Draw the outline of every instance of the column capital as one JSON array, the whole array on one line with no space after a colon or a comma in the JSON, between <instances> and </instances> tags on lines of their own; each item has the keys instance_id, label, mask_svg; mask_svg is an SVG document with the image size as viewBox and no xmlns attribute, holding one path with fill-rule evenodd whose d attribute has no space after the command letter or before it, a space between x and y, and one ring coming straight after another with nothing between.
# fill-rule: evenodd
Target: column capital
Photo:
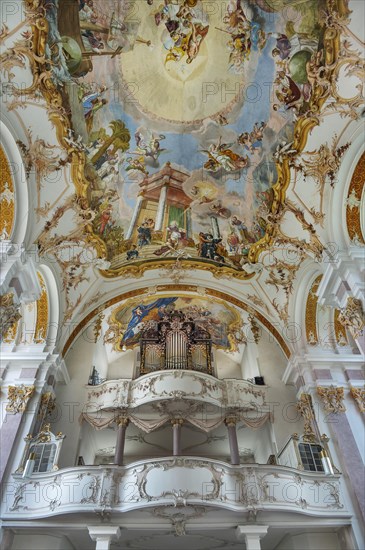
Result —
<instances>
[{"instance_id":1,"label":"column capital","mask_svg":"<svg viewBox=\"0 0 365 550\"><path fill-rule=\"evenodd\" d=\"M269 526L265 525L259 525L253 524L255 525L238 525L236 529L236 534L238 538L240 538L245 535L255 535L259 537L260 538L264 537L267 533Z\"/></svg>"},{"instance_id":2,"label":"column capital","mask_svg":"<svg viewBox=\"0 0 365 550\"><path fill-rule=\"evenodd\" d=\"M260 539L267 534L268 526L258 525L247 525L243 526L237 526L236 531L237 538L240 540L244 537L245 542L246 546L246 550L261 550Z\"/></svg>"},{"instance_id":3,"label":"column capital","mask_svg":"<svg viewBox=\"0 0 365 550\"><path fill-rule=\"evenodd\" d=\"M111 525L106 526L100 525L102 526L87 526L90 538L95 541L105 540L110 541L114 538L119 539L121 535L121 531L119 526L109 526Z\"/></svg>"},{"instance_id":4,"label":"column capital","mask_svg":"<svg viewBox=\"0 0 365 550\"><path fill-rule=\"evenodd\" d=\"M225 418L224 422L227 427L232 426L236 426L237 422L238 422L238 418L236 416L232 415L230 415Z\"/></svg>"},{"instance_id":5,"label":"column capital","mask_svg":"<svg viewBox=\"0 0 365 550\"><path fill-rule=\"evenodd\" d=\"M338 414L346 411L346 407L343 403L344 397L344 388L331 385L330 387L326 387L320 386L317 387L317 392L323 402L324 408L326 412Z\"/></svg>"},{"instance_id":6,"label":"column capital","mask_svg":"<svg viewBox=\"0 0 365 550\"><path fill-rule=\"evenodd\" d=\"M184 423L184 419L180 418L174 418L176 419L171 419L171 422L172 426L178 425L182 426Z\"/></svg>"},{"instance_id":7,"label":"column capital","mask_svg":"<svg viewBox=\"0 0 365 550\"><path fill-rule=\"evenodd\" d=\"M6 412L13 414L22 413L24 412L27 406L29 399L33 396L35 389L34 385L24 386L26 385L22 384L18 386L8 386L8 402L6 406Z\"/></svg>"},{"instance_id":8,"label":"column capital","mask_svg":"<svg viewBox=\"0 0 365 550\"><path fill-rule=\"evenodd\" d=\"M120 416L116 419L116 423L118 427L127 427L129 423L129 418L124 416Z\"/></svg>"}]
</instances>

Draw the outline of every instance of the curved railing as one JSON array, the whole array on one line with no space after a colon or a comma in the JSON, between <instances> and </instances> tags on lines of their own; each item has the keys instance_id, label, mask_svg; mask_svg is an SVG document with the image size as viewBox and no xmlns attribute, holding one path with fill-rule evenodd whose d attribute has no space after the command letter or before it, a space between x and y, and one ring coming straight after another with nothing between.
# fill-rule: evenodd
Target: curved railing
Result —
<instances>
[{"instance_id":1,"label":"curved railing","mask_svg":"<svg viewBox=\"0 0 365 550\"><path fill-rule=\"evenodd\" d=\"M42 474L35 474L26 480L14 474L12 481L3 490L2 519L42 518L62 514L96 512L125 512L151 506L212 506L240 512L251 510L294 512L311 516L332 517L346 515L340 488L340 475L327 476L316 472L305 472L281 466L256 464L235 466L216 460L188 457L171 457L152 460L142 460L122 467L114 466L75 467Z\"/></svg>"},{"instance_id":2,"label":"curved railing","mask_svg":"<svg viewBox=\"0 0 365 550\"><path fill-rule=\"evenodd\" d=\"M164 400L164 401L180 399L184 399L205 402L220 408L238 407L249 410L265 407L266 392L265 387L256 385L244 380L228 379L219 380L203 373L185 370L170 370L168 371L159 371L142 376L135 380L128 380L124 379L107 381L97 386L90 387L88 394L88 411L98 410L116 407L121 408L136 408L148 403Z\"/></svg>"}]
</instances>

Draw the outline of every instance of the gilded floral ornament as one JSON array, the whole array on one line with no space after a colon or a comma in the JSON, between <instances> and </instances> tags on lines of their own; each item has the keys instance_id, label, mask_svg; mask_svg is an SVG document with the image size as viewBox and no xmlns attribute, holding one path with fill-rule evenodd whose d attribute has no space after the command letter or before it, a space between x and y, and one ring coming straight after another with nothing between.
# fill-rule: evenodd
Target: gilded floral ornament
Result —
<instances>
[{"instance_id":1,"label":"gilded floral ornament","mask_svg":"<svg viewBox=\"0 0 365 550\"><path fill-rule=\"evenodd\" d=\"M347 301L346 307L342 309L338 317L339 322L346 328L348 328L352 336L355 340L359 338L363 334L364 330L365 322L365 317L363 309L361 300L351 297L349 297Z\"/></svg>"},{"instance_id":2,"label":"gilded floral ornament","mask_svg":"<svg viewBox=\"0 0 365 550\"><path fill-rule=\"evenodd\" d=\"M313 429L313 426L316 421L311 396L305 393L302 393L297 404L297 409L303 417L304 421L304 430L303 441L308 442L315 442L317 438L315 433Z\"/></svg>"},{"instance_id":3,"label":"gilded floral ornament","mask_svg":"<svg viewBox=\"0 0 365 550\"><path fill-rule=\"evenodd\" d=\"M22 413L25 411L27 404L29 400L32 396L36 387L32 386L28 386L23 385L19 386L8 386L8 402L6 406L6 411L13 414Z\"/></svg>"},{"instance_id":4,"label":"gilded floral ornament","mask_svg":"<svg viewBox=\"0 0 365 550\"><path fill-rule=\"evenodd\" d=\"M0 296L0 313L1 323L0 321L1 332L0 336L1 340L8 335L8 331L18 322L21 317L19 304L14 303L14 294L10 292Z\"/></svg>"},{"instance_id":5,"label":"gilded floral ornament","mask_svg":"<svg viewBox=\"0 0 365 550\"><path fill-rule=\"evenodd\" d=\"M365 181L364 175L365 171L365 153L363 153L353 173L346 201L346 220L349 236L352 241L358 241L360 245L365 245L365 240L361 226L361 202Z\"/></svg>"},{"instance_id":6,"label":"gilded floral ornament","mask_svg":"<svg viewBox=\"0 0 365 550\"><path fill-rule=\"evenodd\" d=\"M321 398L323 402L325 411L331 413L341 413L346 411L346 407L343 403L344 397L344 387L336 387L332 386L328 387L323 387L319 386L317 389L317 393Z\"/></svg>"},{"instance_id":7,"label":"gilded floral ornament","mask_svg":"<svg viewBox=\"0 0 365 550\"><path fill-rule=\"evenodd\" d=\"M336 309L334 311L334 324L336 341L338 346L343 347L348 345L348 341L345 328L339 320L340 310Z\"/></svg>"},{"instance_id":8,"label":"gilded floral ornament","mask_svg":"<svg viewBox=\"0 0 365 550\"><path fill-rule=\"evenodd\" d=\"M19 323L19 321L17 321L8 329L3 338L3 342L7 344L9 344L14 343L17 335Z\"/></svg>"},{"instance_id":9,"label":"gilded floral ornament","mask_svg":"<svg viewBox=\"0 0 365 550\"><path fill-rule=\"evenodd\" d=\"M364 413L365 411L365 388L361 388L353 387L353 385L350 389L350 394L354 399L355 400L360 411L360 412Z\"/></svg>"},{"instance_id":10,"label":"gilded floral ornament","mask_svg":"<svg viewBox=\"0 0 365 550\"><path fill-rule=\"evenodd\" d=\"M261 331L259 326L254 316L250 313L248 317L248 320L250 324L251 330L254 340L255 344L258 344L260 339Z\"/></svg>"},{"instance_id":11,"label":"gilded floral ornament","mask_svg":"<svg viewBox=\"0 0 365 550\"><path fill-rule=\"evenodd\" d=\"M14 187L9 162L2 147L0 145L0 237L5 240L10 238L14 222L15 208L15 202Z\"/></svg>"},{"instance_id":12,"label":"gilded floral ornament","mask_svg":"<svg viewBox=\"0 0 365 550\"><path fill-rule=\"evenodd\" d=\"M105 317L105 315L100 313L97 317L94 324L93 328L94 336L94 342L96 343L98 340L101 333L102 328L102 324L103 320Z\"/></svg>"},{"instance_id":13,"label":"gilded floral ornament","mask_svg":"<svg viewBox=\"0 0 365 550\"><path fill-rule=\"evenodd\" d=\"M42 419L43 420L50 416L55 409L56 407L56 398L53 392L47 392L42 394L38 413L38 418Z\"/></svg>"},{"instance_id":14,"label":"gilded floral ornament","mask_svg":"<svg viewBox=\"0 0 365 550\"><path fill-rule=\"evenodd\" d=\"M313 282L307 298L305 318L306 333L307 343L312 346L316 346L319 342L317 330L317 306L318 298L316 294L320 282L322 278L322 275L319 275Z\"/></svg>"},{"instance_id":15,"label":"gilded floral ornament","mask_svg":"<svg viewBox=\"0 0 365 550\"><path fill-rule=\"evenodd\" d=\"M38 271L37 275L41 286L41 295L37 302L37 318L35 332L33 340L36 344L43 343L46 341L48 326L48 315L49 311L48 296L46 285L43 277Z\"/></svg>"}]
</instances>

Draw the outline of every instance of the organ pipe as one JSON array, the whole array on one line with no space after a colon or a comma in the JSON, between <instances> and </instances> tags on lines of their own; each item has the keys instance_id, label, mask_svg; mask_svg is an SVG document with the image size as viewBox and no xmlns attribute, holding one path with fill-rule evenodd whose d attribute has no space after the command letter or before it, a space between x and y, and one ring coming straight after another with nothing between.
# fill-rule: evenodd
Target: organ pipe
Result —
<instances>
[{"instance_id":1,"label":"organ pipe","mask_svg":"<svg viewBox=\"0 0 365 550\"><path fill-rule=\"evenodd\" d=\"M140 344L141 348L141 356L140 375L160 369L190 369L212 374L211 353L211 338L209 333L181 311L173 311L164 315L162 321L149 321L142 333Z\"/></svg>"}]
</instances>

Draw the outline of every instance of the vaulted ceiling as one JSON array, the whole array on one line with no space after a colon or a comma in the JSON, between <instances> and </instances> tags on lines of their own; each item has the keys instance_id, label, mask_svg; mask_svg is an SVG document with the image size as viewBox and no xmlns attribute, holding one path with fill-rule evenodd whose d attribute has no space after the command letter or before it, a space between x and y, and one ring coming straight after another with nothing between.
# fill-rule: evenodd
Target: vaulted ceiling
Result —
<instances>
[{"instance_id":1,"label":"vaulted ceiling","mask_svg":"<svg viewBox=\"0 0 365 550\"><path fill-rule=\"evenodd\" d=\"M9 206L15 193L15 206L1 226L3 238L10 238L27 201L26 245L55 275L60 297L60 349L66 351L81 328L96 317L106 333L123 333L129 323L123 317L140 303L150 305L155 298L172 298L183 307L195 307L203 317L225 323L223 348L234 354L245 339L244 327L255 333L255 322L273 334L286 356L290 355L288 328L295 318L293 302L304 273L313 273L336 252L333 226L343 221L332 219L333 205L345 187L338 175L347 152L358 143L363 97L364 65L360 58L361 2L348 6L346 0L275 0L249 0L224 3L193 0L160 3L155 0L123 3L95 0L37 2L29 0L7 15L1 34L3 124L13 136L22 160L10 186L2 188L1 200ZM362 241L360 214L352 224L352 240ZM5 142L3 168L15 158ZM353 191L351 212L359 207L358 191ZM16 178L27 182L28 191L22 192ZM115 350L121 338L111 339Z\"/></svg>"}]
</instances>

